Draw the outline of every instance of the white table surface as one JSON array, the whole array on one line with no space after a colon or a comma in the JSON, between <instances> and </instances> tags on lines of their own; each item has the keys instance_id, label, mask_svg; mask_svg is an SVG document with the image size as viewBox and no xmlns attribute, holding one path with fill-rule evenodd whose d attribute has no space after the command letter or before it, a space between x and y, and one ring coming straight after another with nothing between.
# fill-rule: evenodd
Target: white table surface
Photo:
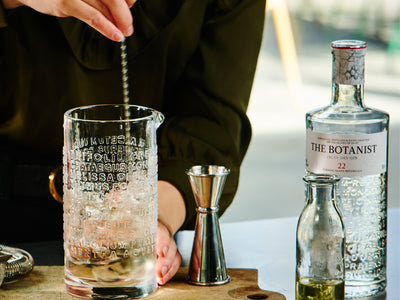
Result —
<instances>
[{"instance_id":1,"label":"white table surface","mask_svg":"<svg viewBox=\"0 0 400 300\"><path fill-rule=\"evenodd\" d=\"M280 292L286 296L287 300L295 300L295 255L297 217L282 218L226 223L220 225L227 268L251 268L258 269L258 284L261 289ZM400 300L400 207L388 210L388 235L387 278L386 300ZM193 231L184 231L177 234L177 243L185 264L189 263L193 240ZM380 297L371 297L362 299L385 299L385 295Z\"/></svg>"}]
</instances>

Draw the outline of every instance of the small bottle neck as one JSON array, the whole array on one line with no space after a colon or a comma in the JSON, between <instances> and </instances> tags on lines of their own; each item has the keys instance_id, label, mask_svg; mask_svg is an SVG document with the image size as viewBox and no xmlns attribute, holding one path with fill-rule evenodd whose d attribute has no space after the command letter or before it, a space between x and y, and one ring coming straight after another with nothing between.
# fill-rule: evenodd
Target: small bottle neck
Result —
<instances>
[{"instance_id":1,"label":"small bottle neck","mask_svg":"<svg viewBox=\"0 0 400 300\"><path fill-rule=\"evenodd\" d=\"M334 184L329 184L309 183L308 186L308 191L307 189L308 197L307 196L308 201L307 204L313 204L319 206L323 206L330 205L335 196L335 193Z\"/></svg>"},{"instance_id":2,"label":"small bottle neck","mask_svg":"<svg viewBox=\"0 0 400 300\"><path fill-rule=\"evenodd\" d=\"M303 177L304 182L305 180L307 191L307 205L314 204L316 205L331 204L335 198L336 188L336 184L339 180L338 176L323 174L310 174Z\"/></svg>"},{"instance_id":3,"label":"small bottle neck","mask_svg":"<svg viewBox=\"0 0 400 300\"><path fill-rule=\"evenodd\" d=\"M332 88L332 96L331 105L341 109L356 110L364 108L364 84L353 85L333 83Z\"/></svg>"}]
</instances>

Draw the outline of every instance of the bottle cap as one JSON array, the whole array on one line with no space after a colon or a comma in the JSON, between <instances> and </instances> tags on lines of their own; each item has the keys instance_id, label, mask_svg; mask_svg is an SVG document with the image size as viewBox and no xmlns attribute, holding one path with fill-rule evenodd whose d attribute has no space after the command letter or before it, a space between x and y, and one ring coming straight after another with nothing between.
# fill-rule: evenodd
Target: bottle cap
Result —
<instances>
[{"instance_id":1,"label":"bottle cap","mask_svg":"<svg viewBox=\"0 0 400 300\"><path fill-rule=\"evenodd\" d=\"M333 58L332 71L332 82L338 84L355 85L359 85L364 84L364 56L365 58L367 44L363 41L353 40L339 40L331 43L332 53Z\"/></svg>"}]
</instances>

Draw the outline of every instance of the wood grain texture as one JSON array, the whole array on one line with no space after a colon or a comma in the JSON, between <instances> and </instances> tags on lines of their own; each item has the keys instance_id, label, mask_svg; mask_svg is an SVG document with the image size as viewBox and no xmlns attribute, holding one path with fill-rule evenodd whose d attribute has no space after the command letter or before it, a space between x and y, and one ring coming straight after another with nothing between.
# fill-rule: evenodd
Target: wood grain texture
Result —
<instances>
[{"instance_id":1,"label":"wood grain texture","mask_svg":"<svg viewBox=\"0 0 400 300\"><path fill-rule=\"evenodd\" d=\"M283 300L287 299L282 294L274 292L262 290L258 287L258 271L255 269L227 269L228 274L231 278L230 282L226 284L217 286L197 286L188 284L186 280L188 268L180 268L178 272L172 280L164 286L160 286L156 292L145 298L150 300L157 299L167 300L216 299L254 299ZM79 299L69 295L65 292L64 281L64 268L61 266L35 266L34 270L26 277L13 283L8 283L0 287L0 300L10 300L70 300Z\"/></svg>"}]
</instances>

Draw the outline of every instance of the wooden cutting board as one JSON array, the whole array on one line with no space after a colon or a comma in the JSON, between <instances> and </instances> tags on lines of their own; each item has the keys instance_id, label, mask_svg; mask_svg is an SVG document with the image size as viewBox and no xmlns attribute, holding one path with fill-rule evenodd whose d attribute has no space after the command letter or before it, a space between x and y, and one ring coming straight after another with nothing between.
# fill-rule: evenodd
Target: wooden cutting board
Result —
<instances>
[{"instance_id":1,"label":"wooden cutting board","mask_svg":"<svg viewBox=\"0 0 400 300\"><path fill-rule=\"evenodd\" d=\"M164 300L219 299L257 299L280 300L287 299L281 294L274 292L262 290L257 286L258 272L256 269L228 269L227 272L231 279L229 283L217 286L207 286L209 287L189 285L186 281L188 268L180 268L178 272L172 280L165 285L158 288L156 292L145 298L151 300L155 299ZM35 266L34 270L26 277L13 283L9 283L5 284L0 287L0 300L70 300L79 299L69 295L65 292L64 281L64 268L61 266Z\"/></svg>"}]
</instances>

